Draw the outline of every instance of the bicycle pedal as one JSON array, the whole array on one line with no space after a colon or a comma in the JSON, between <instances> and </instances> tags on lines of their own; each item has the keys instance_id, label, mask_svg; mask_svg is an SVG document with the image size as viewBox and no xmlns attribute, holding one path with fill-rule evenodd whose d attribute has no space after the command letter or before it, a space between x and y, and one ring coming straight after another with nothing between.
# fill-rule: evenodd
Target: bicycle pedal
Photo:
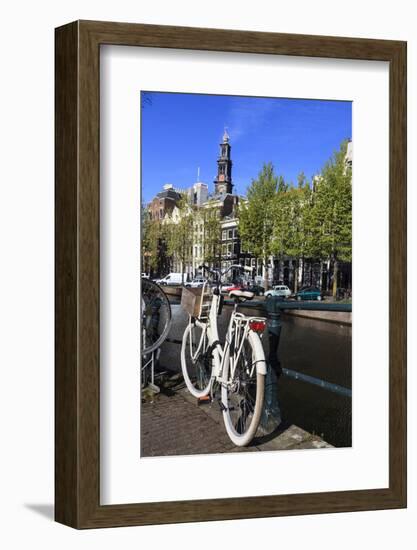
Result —
<instances>
[{"instance_id":1,"label":"bicycle pedal","mask_svg":"<svg viewBox=\"0 0 417 550\"><path fill-rule=\"evenodd\" d=\"M197 404L200 405L211 404L211 398L208 394L207 396L202 396L204 397L197 398Z\"/></svg>"}]
</instances>

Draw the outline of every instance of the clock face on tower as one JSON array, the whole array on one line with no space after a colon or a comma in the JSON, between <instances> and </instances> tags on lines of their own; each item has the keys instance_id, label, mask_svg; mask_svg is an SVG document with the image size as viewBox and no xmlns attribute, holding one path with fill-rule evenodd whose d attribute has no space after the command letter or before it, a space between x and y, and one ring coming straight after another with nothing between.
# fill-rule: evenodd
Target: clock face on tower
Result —
<instances>
[{"instance_id":1,"label":"clock face on tower","mask_svg":"<svg viewBox=\"0 0 417 550\"><path fill-rule=\"evenodd\" d=\"M225 176L222 174L220 174L218 178L219 181L223 181L225 180Z\"/></svg>"}]
</instances>

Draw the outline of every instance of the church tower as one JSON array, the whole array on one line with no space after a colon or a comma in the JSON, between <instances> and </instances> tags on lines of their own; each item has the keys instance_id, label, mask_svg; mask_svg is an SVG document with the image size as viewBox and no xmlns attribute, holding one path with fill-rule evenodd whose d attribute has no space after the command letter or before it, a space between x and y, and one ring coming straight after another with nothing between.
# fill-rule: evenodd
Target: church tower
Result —
<instances>
[{"instance_id":1,"label":"church tower","mask_svg":"<svg viewBox=\"0 0 417 550\"><path fill-rule=\"evenodd\" d=\"M232 193L233 184L232 183L232 171L231 150L231 146L229 142L229 136L225 128L222 142L220 145L220 155L217 161L218 166L217 175L214 181L215 187L215 194L221 194Z\"/></svg>"}]
</instances>

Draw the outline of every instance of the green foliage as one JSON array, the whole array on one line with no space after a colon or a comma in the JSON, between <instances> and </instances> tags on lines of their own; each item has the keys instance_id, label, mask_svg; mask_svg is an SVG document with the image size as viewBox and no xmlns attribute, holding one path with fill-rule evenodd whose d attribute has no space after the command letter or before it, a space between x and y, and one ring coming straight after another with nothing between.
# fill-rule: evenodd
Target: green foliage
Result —
<instances>
[{"instance_id":1,"label":"green foliage","mask_svg":"<svg viewBox=\"0 0 417 550\"><path fill-rule=\"evenodd\" d=\"M277 194L274 205L274 224L272 236L272 247L275 255L279 257L285 255L293 257L303 256L306 248L304 211L308 203L308 194L309 188L307 184L306 186L296 188L294 187L288 188L283 192Z\"/></svg>"},{"instance_id":2,"label":"green foliage","mask_svg":"<svg viewBox=\"0 0 417 550\"><path fill-rule=\"evenodd\" d=\"M159 220L152 220L149 211L142 209L142 232L141 236L142 244L141 248L142 252L142 269L154 271L158 268L158 262L160 242L162 234L161 225Z\"/></svg>"},{"instance_id":3,"label":"green foliage","mask_svg":"<svg viewBox=\"0 0 417 550\"><path fill-rule=\"evenodd\" d=\"M258 257L266 259L273 251L271 236L272 236L274 224L274 210L275 198L278 192L282 192L285 187L283 179L275 175L273 165L270 163L264 165L256 180L252 180L251 186L247 189L247 201L241 201L239 208L239 232L241 239L243 250L249 250L253 254Z\"/></svg>"},{"instance_id":4,"label":"green foliage","mask_svg":"<svg viewBox=\"0 0 417 550\"><path fill-rule=\"evenodd\" d=\"M221 226L219 212L218 208L214 207L204 209L202 217L203 225L203 240L202 244L203 248L203 260L205 264L211 265L218 264L221 253L221 244L220 240L221 234Z\"/></svg>"},{"instance_id":5,"label":"green foliage","mask_svg":"<svg viewBox=\"0 0 417 550\"><path fill-rule=\"evenodd\" d=\"M247 201L241 203L239 210L239 230L243 248L266 262L270 255L280 258L285 256L296 259L297 270L299 265L299 259L332 260L336 272L338 261L350 262L352 258L352 200L351 169L345 165L347 142L343 142L340 149L325 165L320 175L314 179L312 187L302 172L297 177L297 186L289 186L281 176L277 176L271 163L264 165L256 180L253 180L247 192Z\"/></svg>"},{"instance_id":6,"label":"green foliage","mask_svg":"<svg viewBox=\"0 0 417 550\"><path fill-rule=\"evenodd\" d=\"M163 234L167 249L168 256L176 257L181 261L182 273L184 273L185 265L192 260L193 231L194 227L194 214L193 210L188 203L186 198L182 198L177 205L179 214L176 220L172 218L163 225Z\"/></svg>"},{"instance_id":7,"label":"green foliage","mask_svg":"<svg viewBox=\"0 0 417 550\"><path fill-rule=\"evenodd\" d=\"M326 164L323 169L316 188L312 213L312 234L316 244L316 254L320 257L349 262L352 260L352 198L351 169L345 165L345 157L347 144L345 141L341 147Z\"/></svg>"},{"instance_id":8,"label":"green foliage","mask_svg":"<svg viewBox=\"0 0 417 550\"><path fill-rule=\"evenodd\" d=\"M325 165L320 175L316 178L312 189L304 174L299 174L297 187L286 187L284 192L276 193L274 201L274 216L272 248L275 255L280 256L284 255L295 258L312 258L322 260L332 259L349 262L352 258L352 200L351 169L345 165L347 142L343 142L341 147Z\"/></svg>"}]
</instances>

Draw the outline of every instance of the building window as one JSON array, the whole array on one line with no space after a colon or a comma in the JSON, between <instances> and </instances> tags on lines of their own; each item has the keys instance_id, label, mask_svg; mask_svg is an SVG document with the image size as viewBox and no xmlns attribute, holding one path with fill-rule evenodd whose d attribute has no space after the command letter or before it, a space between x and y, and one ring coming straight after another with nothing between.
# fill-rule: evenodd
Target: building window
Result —
<instances>
[{"instance_id":1,"label":"building window","mask_svg":"<svg viewBox=\"0 0 417 550\"><path fill-rule=\"evenodd\" d=\"M232 239L233 237L233 231L231 228L228 232L228 239Z\"/></svg>"},{"instance_id":2,"label":"building window","mask_svg":"<svg viewBox=\"0 0 417 550\"><path fill-rule=\"evenodd\" d=\"M237 256L238 252L238 243L234 243L234 254L236 254Z\"/></svg>"},{"instance_id":3,"label":"building window","mask_svg":"<svg viewBox=\"0 0 417 550\"><path fill-rule=\"evenodd\" d=\"M226 234L227 234L226 230L223 230L222 233L222 240L226 240Z\"/></svg>"},{"instance_id":4,"label":"building window","mask_svg":"<svg viewBox=\"0 0 417 550\"><path fill-rule=\"evenodd\" d=\"M162 220L163 214L163 210L161 207L160 212L160 217Z\"/></svg>"}]
</instances>

